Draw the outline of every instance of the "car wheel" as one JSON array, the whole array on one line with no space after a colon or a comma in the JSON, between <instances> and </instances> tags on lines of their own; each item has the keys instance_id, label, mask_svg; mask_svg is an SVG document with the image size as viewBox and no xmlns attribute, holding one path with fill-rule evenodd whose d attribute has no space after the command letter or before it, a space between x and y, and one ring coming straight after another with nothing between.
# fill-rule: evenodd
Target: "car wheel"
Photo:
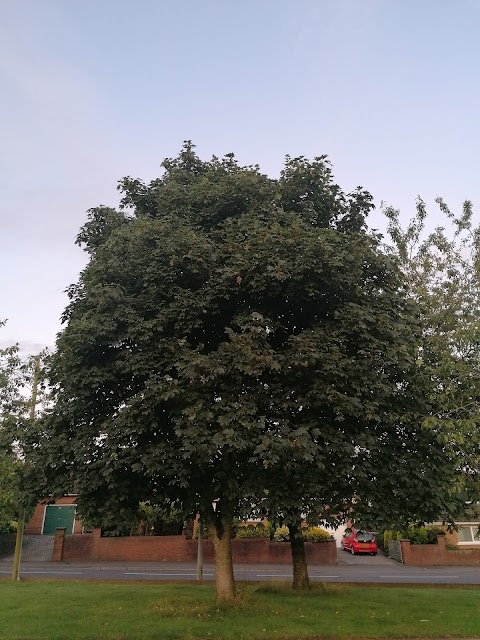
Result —
<instances>
[{"instance_id":1,"label":"car wheel","mask_svg":"<svg viewBox=\"0 0 480 640\"><path fill-rule=\"evenodd\" d=\"M376 556L377 554L377 552L372 552L371 554L372 556Z\"/></svg>"},{"instance_id":2,"label":"car wheel","mask_svg":"<svg viewBox=\"0 0 480 640\"><path fill-rule=\"evenodd\" d=\"M355 555L355 551L353 547L353 546L352 544L351 550L351 554L354 555Z\"/></svg>"}]
</instances>

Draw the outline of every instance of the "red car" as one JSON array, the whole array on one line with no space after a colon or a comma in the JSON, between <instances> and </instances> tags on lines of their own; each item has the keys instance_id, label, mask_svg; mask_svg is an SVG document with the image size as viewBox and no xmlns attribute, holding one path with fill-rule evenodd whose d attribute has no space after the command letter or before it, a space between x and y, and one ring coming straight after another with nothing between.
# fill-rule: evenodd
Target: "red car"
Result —
<instances>
[{"instance_id":1,"label":"red car","mask_svg":"<svg viewBox=\"0 0 480 640\"><path fill-rule=\"evenodd\" d=\"M341 541L341 548L352 553L353 556L357 553L368 553L372 555L377 555L377 546L374 534L363 530L347 529Z\"/></svg>"}]
</instances>

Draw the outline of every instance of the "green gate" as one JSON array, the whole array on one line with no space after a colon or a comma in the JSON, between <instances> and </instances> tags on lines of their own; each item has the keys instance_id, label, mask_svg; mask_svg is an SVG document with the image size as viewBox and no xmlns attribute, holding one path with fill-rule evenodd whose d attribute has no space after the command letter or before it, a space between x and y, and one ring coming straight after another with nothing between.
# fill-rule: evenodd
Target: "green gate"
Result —
<instances>
[{"instance_id":1,"label":"green gate","mask_svg":"<svg viewBox=\"0 0 480 640\"><path fill-rule=\"evenodd\" d=\"M46 508L42 534L49 535L55 534L55 530L58 528L65 528L67 534L72 534L75 515L75 505L48 505Z\"/></svg>"}]
</instances>

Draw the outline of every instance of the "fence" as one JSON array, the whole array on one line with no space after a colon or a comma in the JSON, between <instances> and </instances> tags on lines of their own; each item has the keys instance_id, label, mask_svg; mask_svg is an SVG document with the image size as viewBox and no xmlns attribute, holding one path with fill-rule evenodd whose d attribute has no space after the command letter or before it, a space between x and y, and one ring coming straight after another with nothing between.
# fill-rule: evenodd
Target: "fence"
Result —
<instances>
[{"instance_id":1,"label":"fence","mask_svg":"<svg viewBox=\"0 0 480 640\"><path fill-rule=\"evenodd\" d=\"M4 559L13 556L15 546L16 534L0 534L0 559Z\"/></svg>"},{"instance_id":2,"label":"fence","mask_svg":"<svg viewBox=\"0 0 480 640\"><path fill-rule=\"evenodd\" d=\"M45 535L24 535L23 540L21 558L26 561L51 561L53 556L54 541L55 536ZM8 560L13 559L15 549L16 535L13 534L0 535L0 559Z\"/></svg>"}]
</instances>

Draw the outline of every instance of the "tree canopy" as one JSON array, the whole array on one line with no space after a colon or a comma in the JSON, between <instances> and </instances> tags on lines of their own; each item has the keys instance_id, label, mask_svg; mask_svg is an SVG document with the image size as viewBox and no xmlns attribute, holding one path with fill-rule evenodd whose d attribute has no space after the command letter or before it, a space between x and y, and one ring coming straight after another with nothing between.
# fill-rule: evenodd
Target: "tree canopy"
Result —
<instances>
[{"instance_id":1,"label":"tree canopy","mask_svg":"<svg viewBox=\"0 0 480 640\"><path fill-rule=\"evenodd\" d=\"M19 509L25 503L23 494L20 486L23 467L20 461L24 453L24 444L33 434L27 435L28 427L28 401L24 392L28 383L30 370L28 360L21 357L18 344L0 349L0 532L9 531L13 525L13 521L18 517ZM0 322L0 328L5 323Z\"/></svg>"},{"instance_id":2,"label":"tree canopy","mask_svg":"<svg viewBox=\"0 0 480 640\"><path fill-rule=\"evenodd\" d=\"M466 499L478 501L479 483L480 417L480 227L474 225L471 201L465 201L460 215L455 215L440 197L436 201L440 211L434 216L429 216L423 200L418 198L415 215L403 229L399 212L391 207L384 209L389 223L389 238L408 285L408 294L415 302L420 313L422 331L418 349L418 385L424 390L427 410L422 417L423 426L438 438L455 463L459 472L446 493L445 519L450 519L456 514L460 516Z\"/></svg>"},{"instance_id":3,"label":"tree canopy","mask_svg":"<svg viewBox=\"0 0 480 640\"><path fill-rule=\"evenodd\" d=\"M366 232L365 218L373 205L371 195L359 187L348 195L336 184L327 158L288 158L279 180L268 178L255 166L241 167L232 155L203 162L187 142L177 158L163 161L163 175L149 184L128 177L119 182L121 209L93 208L77 239L91 257L77 284L69 288L70 302L62 318L65 324L49 371L56 405L44 423L47 445L43 454L52 488L78 487L80 512L90 521L127 520L141 501L179 501L184 509L202 513L216 548L218 598L232 598L234 591L230 538L232 520L261 507L283 513L293 523L304 512L327 523L351 506L356 495L376 481L375 505L396 503L381 456L399 451L417 427L402 430L395 417L420 401L411 385L417 370L418 320L414 303L408 298L397 261L382 250L379 238ZM439 461L428 455L421 474L414 472L418 459L412 446L407 457L411 474L397 503L412 489L432 505L436 496L422 489L425 471Z\"/></svg>"}]
</instances>

